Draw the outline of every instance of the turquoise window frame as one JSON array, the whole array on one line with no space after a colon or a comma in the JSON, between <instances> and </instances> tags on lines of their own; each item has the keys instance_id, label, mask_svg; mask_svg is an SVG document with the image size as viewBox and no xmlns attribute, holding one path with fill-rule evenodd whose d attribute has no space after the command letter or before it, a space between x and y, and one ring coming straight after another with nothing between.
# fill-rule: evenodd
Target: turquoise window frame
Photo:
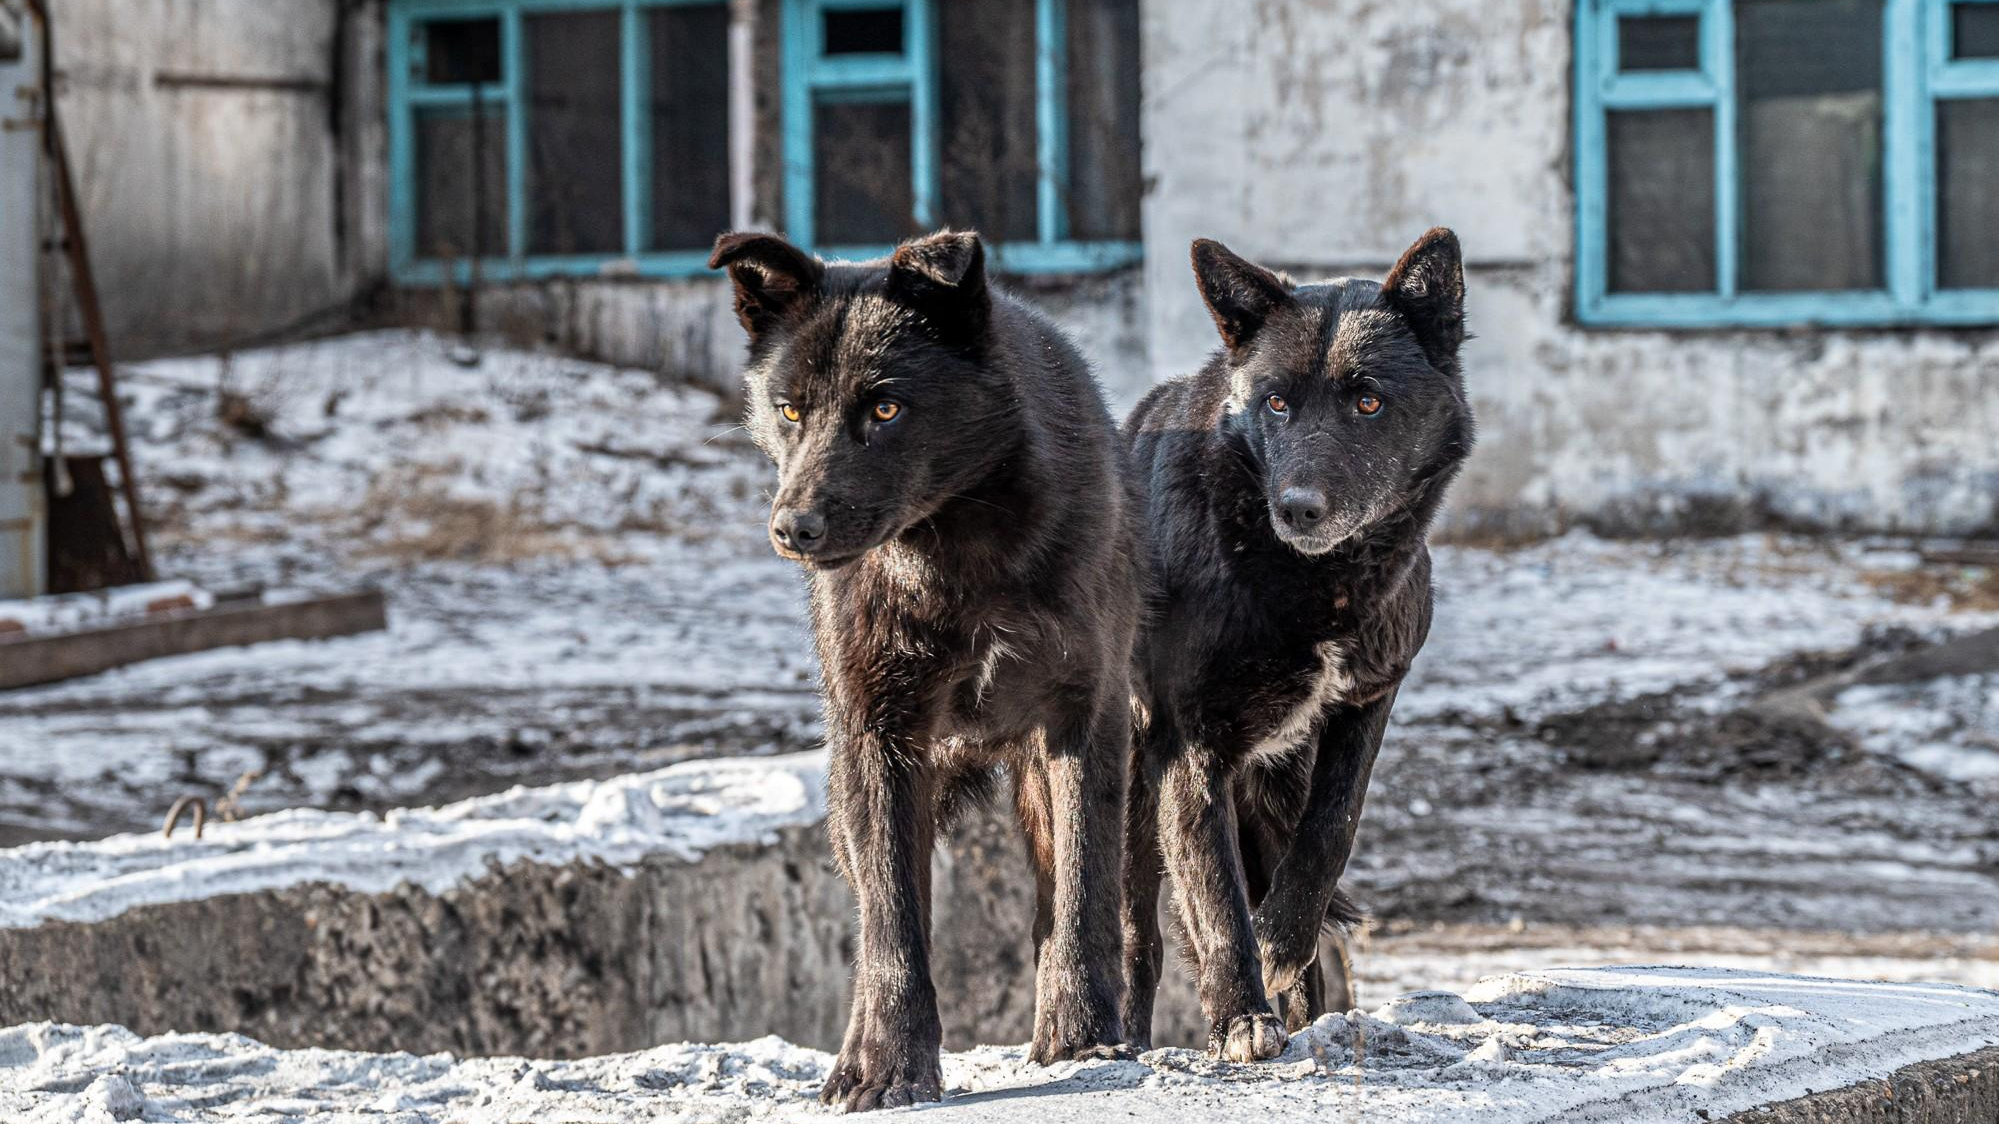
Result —
<instances>
[{"instance_id":1,"label":"turquoise window frame","mask_svg":"<svg viewBox=\"0 0 1999 1124\"><path fill-rule=\"evenodd\" d=\"M495 17L500 21L502 81L480 87L481 104L504 110L506 225L505 252L478 259L481 281L509 281L582 276L671 278L707 274L708 248L667 251L646 250L652 181L659 174L650 151L650 65L645 19L647 10L680 5L727 6L726 0L391 0L387 10L388 104L390 192L389 223L390 274L396 282L411 286L470 283L473 262L419 258L416 252L415 122L418 112L461 107L469 113L474 95L468 85L429 85L413 77L421 60L413 31L434 20ZM624 252L586 255L528 255L527 233L523 15L564 11L619 12Z\"/></svg>"},{"instance_id":2,"label":"turquoise window frame","mask_svg":"<svg viewBox=\"0 0 1999 1124\"><path fill-rule=\"evenodd\" d=\"M939 169L937 134L939 124L935 0L783 0L782 74L785 225L790 238L824 256L859 260L889 254L891 246L818 245L814 229L813 106L827 100L908 101L911 107L912 195L917 224L926 228L938 225ZM1068 237L1066 208L1061 205L1069 158L1066 109L1066 5L1063 0L1036 0L1037 238L992 245L995 269L1022 274L1091 272L1128 266L1142 259L1141 241L1084 241ZM822 46L824 11L901 9L905 43L900 54L823 55Z\"/></svg>"},{"instance_id":3,"label":"turquoise window frame","mask_svg":"<svg viewBox=\"0 0 1999 1124\"><path fill-rule=\"evenodd\" d=\"M1990 325L1999 322L1999 289L1941 289L1936 285L1935 103L1951 98L1999 98L1999 59L1951 60L1951 7L1956 4L1995 3L1999 0L1884 0L1884 113L1883 140L1886 288L1873 292L1739 293L1736 286L1739 225L1733 7L1731 0L1577 0L1575 35L1576 304L1578 321L1590 326L1712 328L1794 326ZM1715 115L1715 205L1717 284L1713 293L1612 293L1607 290L1607 178L1606 113L1612 109L1710 108ZM1632 16L1699 16L1700 68L1696 71L1618 73L1617 19Z\"/></svg>"}]
</instances>

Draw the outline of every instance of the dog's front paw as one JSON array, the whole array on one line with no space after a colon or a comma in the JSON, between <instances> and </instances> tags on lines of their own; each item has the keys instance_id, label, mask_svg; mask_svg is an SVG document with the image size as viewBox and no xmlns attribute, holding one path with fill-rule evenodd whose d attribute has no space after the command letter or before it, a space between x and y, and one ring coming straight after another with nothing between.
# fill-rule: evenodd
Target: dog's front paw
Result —
<instances>
[{"instance_id":1,"label":"dog's front paw","mask_svg":"<svg viewBox=\"0 0 1999 1124\"><path fill-rule=\"evenodd\" d=\"M936 1050L901 1052L862 1048L856 1061L843 1053L831 1071L819 1095L823 1104L840 1106L849 1112L898 1107L941 1100L941 1075L939 1059Z\"/></svg>"},{"instance_id":2,"label":"dog's front paw","mask_svg":"<svg viewBox=\"0 0 1999 1124\"><path fill-rule=\"evenodd\" d=\"M1217 1021L1210 1030L1209 1055L1225 1061L1251 1063L1275 1058L1284 1051L1288 1036L1281 1021L1275 1015L1265 1012L1257 1012Z\"/></svg>"}]
</instances>

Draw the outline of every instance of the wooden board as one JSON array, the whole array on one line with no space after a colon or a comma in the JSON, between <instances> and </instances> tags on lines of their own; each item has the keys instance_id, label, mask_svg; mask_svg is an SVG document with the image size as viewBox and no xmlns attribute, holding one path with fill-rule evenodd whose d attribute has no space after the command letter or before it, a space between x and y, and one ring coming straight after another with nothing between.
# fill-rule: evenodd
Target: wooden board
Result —
<instances>
[{"instance_id":1,"label":"wooden board","mask_svg":"<svg viewBox=\"0 0 1999 1124\"><path fill-rule=\"evenodd\" d=\"M287 603L225 606L198 612L179 613L76 632L0 641L0 689L38 685L91 674L150 659L283 639L323 639L386 629L386 605L381 592L371 590Z\"/></svg>"}]
</instances>

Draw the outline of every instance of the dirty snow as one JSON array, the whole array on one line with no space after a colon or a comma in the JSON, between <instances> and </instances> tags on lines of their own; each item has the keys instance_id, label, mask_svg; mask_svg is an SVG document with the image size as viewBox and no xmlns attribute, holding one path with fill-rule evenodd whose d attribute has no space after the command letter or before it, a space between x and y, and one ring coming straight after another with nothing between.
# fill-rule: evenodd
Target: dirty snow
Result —
<instances>
[{"instance_id":1,"label":"dirty snow","mask_svg":"<svg viewBox=\"0 0 1999 1124\"><path fill-rule=\"evenodd\" d=\"M1899 760L1919 771L1960 782L1999 798L1999 673L1985 673L1907 684L1856 686L1839 693L1829 713L1833 725L1851 734L1870 751Z\"/></svg>"},{"instance_id":2,"label":"dirty snow","mask_svg":"<svg viewBox=\"0 0 1999 1124\"><path fill-rule=\"evenodd\" d=\"M808 753L775 758L698 761L619 778L509 791L434 809L398 809L384 815L296 810L210 825L204 836L123 835L90 843L44 842L0 851L0 928L32 926L46 920L103 920L139 905L324 882L378 894L408 881L436 893L498 865L527 860L550 864L592 860L626 867L655 854L691 859L718 845L771 841L780 828L819 823L825 815L823 753Z\"/></svg>"},{"instance_id":3,"label":"dirty snow","mask_svg":"<svg viewBox=\"0 0 1999 1124\"><path fill-rule=\"evenodd\" d=\"M1551 963L1575 967L1606 967L1638 963L1677 963L1760 972L1904 983L1947 983L1999 991L1999 933L1894 932L1869 934L1851 932L1756 929L1719 925L1518 924L1493 926L1461 923L1418 924L1397 920L1374 925L1350 943L1355 1000L1364 1007L1387 997L1424 989L1462 990L1489 976L1528 971Z\"/></svg>"},{"instance_id":4,"label":"dirty snow","mask_svg":"<svg viewBox=\"0 0 1999 1124\"><path fill-rule=\"evenodd\" d=\"M1683 1121L1699 1110L1717 1116L1888 1075L1899 1068L1999 1045L1999 994L1932 985L1876 984L1692 968L1551 969L1492 978L1458 995L1432 992L1403 997L1373 1011L1328 1015L1293 1038L1285 1055L1263 1066L1229 1065L1186 1050L1155 1050L1136 1060L1032 1066L1019 1048L985 1047L944 1056L944 1104L913 1110L944 1119L1089 1123L1122 1118L1195 1124L1270 1119L1355 1119L1522 1124L1544 1121ZM32 1124L71 1124L115 1118L163 1121L303 1117L335 1124L361 1120L419 1124L510 1124L515 1121L643 1121L794 1120L832 1115L812 1100L832 1058L770 1037L730 1046L672 1045L637 1053L565 1062L276 1050L235 1035L174 1034L144 1039L121 1028L40 1023L0 1031L0 1114Z\"/></svg>"},{"instance_id":5,"label":"dirty snow","mask_svg":"<svg viewBox=\"0 0 1999 1124\"><path fill-rule=\"evenodd\" d=\"M179 609L207 609L214 604L213 594L183 579L125 586L107 590L28 599L0 600L0 637L14 631L34 634L69 631L98 626L145 615L153 606L169 606Z\"/></svg>"},{"instance_id":6,"label":"dirty snow","mask_svg":"<svg viewBox=\"0 0 1999 1124\"><path fill-rule=\"evenodd\" d=\"M146 362L121 369L162 574L216 588L253 584L302 593L380 585L391 604L388 632L325 642L284 642L151 662L83 680L0 695L0 841L97 836L156 824L167 805L186 792L216 798L241 784L240 807L249 812L301 806L355 810L450 801L523 783L615 775L695 756L807 749L817 738L818 710L800 580L762 540L762 492L770 472L716 395L640 372L527 351L490 349L476 368L452 361L453 341L416 332L374 332L236 355ZM87 396L69 402L71 450L92 444Z\"/></svg>"}]
</instances>

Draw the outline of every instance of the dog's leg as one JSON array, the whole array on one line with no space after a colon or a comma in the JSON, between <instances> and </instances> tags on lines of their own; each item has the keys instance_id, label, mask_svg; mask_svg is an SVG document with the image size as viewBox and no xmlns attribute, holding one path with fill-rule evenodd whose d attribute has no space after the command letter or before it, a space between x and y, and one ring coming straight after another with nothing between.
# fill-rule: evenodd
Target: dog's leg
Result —
<instances>
[{"instance_id":1,"label":"dog's leg","mask_svg":"<svg viewBox=\"0 0 1999 1124\"><path fill-rule=\"evenodd\" d=\"M930 858L935 831L930 771L920 750L891 748L875 737L850 737L831 754L829 823L860 906L860 944L855 970L853 1006L842 1050L820 1094L823 1103L844 1105L851 1112L941 1099L941 1026L929 964Z\"/></svg>"},{"instance_id":2,"label":"dog's leg","mask_svg":"<svg viewBox=\"0 0 1999 1124\"><path fill-rule=\"evenodd\" d=\"M1322 964L1315 960L1280 997L1279 1008L1288 1033L1295 1034L1310 1024L1325 1011Z\"/></svg>"},{"instance_id":3,"label":"dog's leg","mask_svg":"<svg viewBox=\"0 0 1999 1124\"><path fill-rule=\"evenodd\" d=\"M1322 727L1309 798L1288 850L1277 867L1270 890L1256 909L1256 928L1265 994L1274 995L1287 991L1316 957L1321 926L1328 920L1347 921L1357 919L1352 906L1338 897L1338 882L1350 857L1372 765L1379 749L1396 692L1392 691L1360 708L1345 708L1330 715Z\"/></svg>"},{"instance_id":4,"label":"dog's leg","mask_svg":"<svg viewBox=\"0 0 1999 1124\"><path fill-rule=\"evenodd\" d=\"M1119 918L1125 775L1130 740L1128 703L1121 693L1114 701L1053 725L1047 732L1046 774L1052 869L1052 928L1038 956L1035 1031L1030 1058L1042 1063L1123 1053L1119 1009L1123 982Z\"/></svg>"},{"instance_id":5,"label":"dog's leg","mask_svg":"<svg viewBox=\"0 0 1999 1124\"><path fill-rule=\"evenodd\" d=\"M1032 935L1034 961L1038 968L1046 943L1054 928L1054 838L1046 762L1037 751L1024 752L1014 766L1016 811L1026 839L1030 863L1035 879L1036 904Z\"/></svg>"},{"instance_id":6,"label":"dog's leg","mask_svg":"<svg viewBox=\"0 0 1999 1124\"><path fill-rule=\"evenodd\" d=\"M1157 912L1163 869L1158 836L1158 783L1147 768L1144 748L1133 747L1125 814L1125 844L1123 858L1123 939L1126 990L1120 1015L1127 1043L1139 1050L1150 1049L1153 1011L1163 957L1163 941Z\"/></svg>"},{"instance_id":7,"label":"dog's leg","mask_svg":"<svg viewBox=\"0 0 1999 1124\"><path fill-rule=\"evenodd\" d=\"M1226 1060L1252 1062L1277 1056L1288 1040L1281 1023L1272 1013L1262 988L1229 777L1213 754L1198 746L1188 746L1169 762L1162 785L1160 825L1170 873L1187 918L1200 963L1199 991L1204 1014L1210 1021L1209 1053Z\"/></svg>"}]
</instances>

